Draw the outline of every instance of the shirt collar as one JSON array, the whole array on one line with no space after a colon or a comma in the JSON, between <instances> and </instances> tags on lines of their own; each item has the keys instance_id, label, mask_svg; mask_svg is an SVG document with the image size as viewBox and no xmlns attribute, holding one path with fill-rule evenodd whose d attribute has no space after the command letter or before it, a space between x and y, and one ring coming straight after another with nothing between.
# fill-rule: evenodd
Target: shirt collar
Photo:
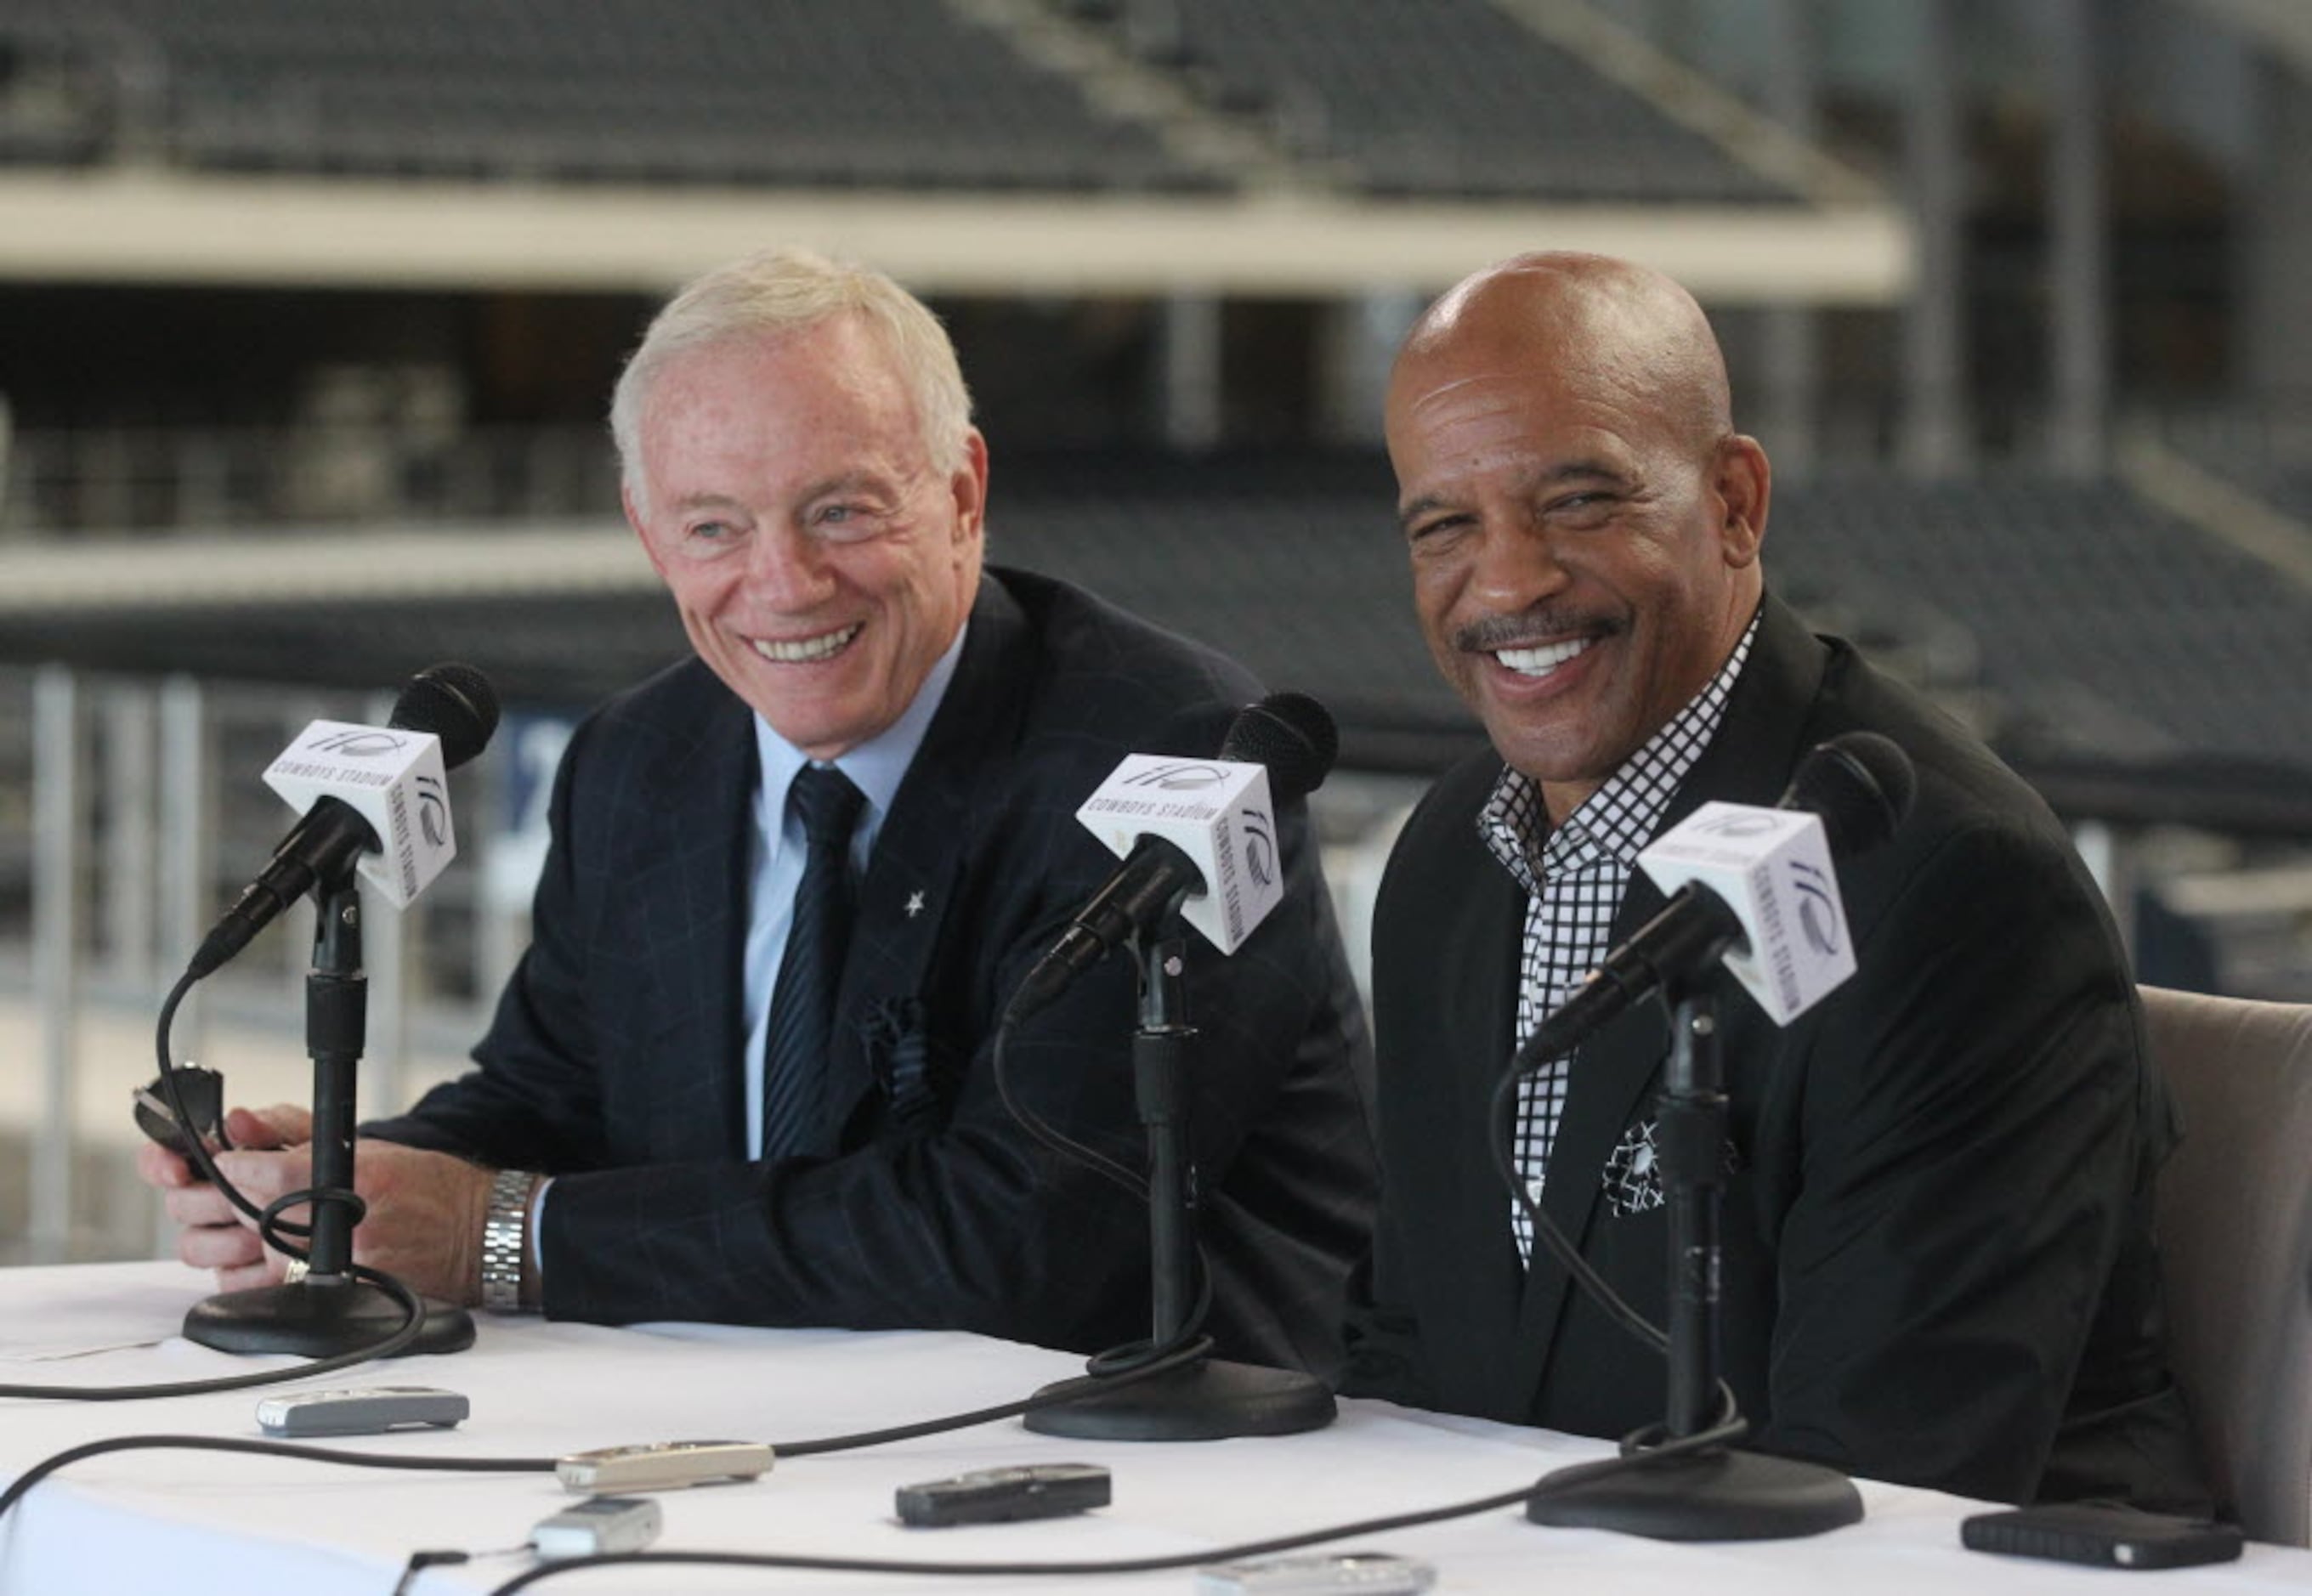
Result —
<instances>
[{"instance_id":1,"label":"shirt collar","mask_svg":"<svg viewBox=\"0 0 2312 1596\"><path fill-rule=\"evenodd\" d=\"M1653 836L1677 789L1720 728L1733 685L1739 676L1758 630L1759 615L1756 614L1721 668L1699 693L1555 827L1550 827L1538 781L1511 768L1505 768L1476 819L1481 836L1493 854L1530 894L1537 894L1550 876L1587 869L1610 860L1628 871Z\"/></svg>"},{"instance_id":2,"label":"shirt collar","mask_svg":"<svg viewBox=\"0 0 2312 1596\"><path fill-rule=\"evenodd\" d=\"M881 732L829 762L853 781L867 801L864 825L875 828L888 812L953 678L969 627L968 617L954 640L935 663L902 715ZM810 758L775 732L758 712L754 717L760 774L758 805L770 836L778 836L789 786Z\"/></svg>"}]
</instances>

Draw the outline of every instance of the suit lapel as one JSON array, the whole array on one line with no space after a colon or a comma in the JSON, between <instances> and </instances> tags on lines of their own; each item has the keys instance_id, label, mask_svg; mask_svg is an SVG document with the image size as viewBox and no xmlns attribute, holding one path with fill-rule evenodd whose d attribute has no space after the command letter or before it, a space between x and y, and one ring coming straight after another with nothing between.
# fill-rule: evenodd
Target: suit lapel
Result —
<instances>
[{"instance_id":1,"label":"suit lapel","mask_svg":"<svg viewBox=\"0 0 2312 1596\"><path fill-rule=\"evenodd\" d=\"M1515 1045L1525 896L1511 875L1485 852L1480 868L1448 876L1472 884L1472 891L1434 906L1426 918L1448 937L1431 964L1443 998L1434 1009L1452 1029L1446 1034L1426 1040L1440 1060L1461 1064L1434 1084L1442 1128L1462 1146L1461 1154L1442 1166L1449 1177L1444 1234L1474 1238L1470 1285L1479 1301L1506 1309L1517 1300L1521 1274L1510 1216L1511 1199L1496 1173L1491 1148L1493 1093ZM1507 1323L1507 1313L1475 1314L1478 1323ZM1476 1049L1451 1045L1455 1037L1484 1038ZM1468 846L1484 852L1472 829Z\"/></svg>"},{"instance_id":2,"label":"suit lapel","mask_svg":"<svg viewBox=\"0 0 2312 1596\"><path fill-rule=\"evenodd\" d=\"M744 1158L746 1147L743 993L753 797L758 782L751 713L700 667L702 685L687 724L665 728L672 749L645 774L632 824L632 880L673 884L637 896L636 902L681 905L681 911L642 929L640 948L666 1019L651 1035L649 1068L662 1101L712 1102L720 1112L661 1116L651 1130L652 1154L670 1159ZM837 999L836 1032L824 1097L821 1146L830 1151L859 1104L879 1087L865 1037L918 994L956 894L982 786L999 777L1007 762L990 754L1014 746L1025 706L1005 686L1027 678L1034 640L1020 606L994 578L984 578L954 676L878 835L861 890Z\"/></svg>"},{"instance_id":3,"label":"suit lapel","mask_svg":"<svg viewBox=\"0 0 2312 1596\"><path fill-rule=\"evenodd\" d=\"M1450 1321L1423 1324L1432 1392L1450 1408L1506 1418L1519 1417L1522 1391L1509 1387L1523 1275L1510 1223L1510 1198L1496 1173L1492 1128L1493 1094L1514 1047L1526 894L1487 849L1474 822L1502 768L1491 757L1460 762L1423 800L1423 810L1449 818L1439 825L1413 822L1419 846L1398 845L1382 886L1376 940L1374 1008L1380 1056L1388 1062L1379 1079L1379 1131L1388 1189L1377 1257L1384 1292L1452 1306Z\"/></svg>"},{"instance_id":4,"label":"suit lapel","mask_svg":"<svg viewBox=\"0 0 2312 1596\"><path fill-rule=\"evenodd\" d=\"M1820 685L1826 652L1792 612L1770 595L1765 601L1757 636L1717 732L1674 795L1659 830L1665 833L1709 799L1762 806L1773 805L1796 759L1803 723ZM1604 1165L1633 1119L1645 1117L1670 1041L1666 1010L1651 999L1621 1016L1582 1047L1573 1060L1563 1118L1550 1152L1542 1209L1579 1250L1586 1250L1598 1211ZM1519 1308L1514 1376L1530 1408L1539 1391L1568 1305L1570 1277L1537 1245ZM1666 898L1642 869L1634 869L1610 932L1610 946L1624 943L1665 906Z\"/></svg>"},{"instance_id":5,"label":"suit lapel","mask_svg":"<svg viewBox=\"0 0 2312 1596\"><path fill-rule=\"evenodd\" d=\"M837 1003L835 1044L827 1091L829 1134L838 1138L865 1101L880 1094L871 1039L888 1051L919 993L959 894L964 861L974 854L973 819L987 811L978 800L984 784L1001 778L1024 712L1020 694L1006 687L1029 678L1033 641L1025 615L993 576L984 577L954 676L880 828L862 887Z\"/></svg>"},{"instance_id":6,"label":"suit lapel","mask_svg":"<svg viewBox=\"0 0 2312 1596\"><path fill-rule=\"evenodd\" d=\"M1586 1247L1601 1192L1600 1172L1626 1125L1656 1079L1667 1047L1668 1029L1660 1004L1649 1001L1626 1011L1581 1047L1572 1062L1567 1097L1558 1130L1550 1149L1541 1208L1544 1214L1579 1251ZM1537 1238L1519 1306L1515 1387L1529 1397L1537 1391L1562 1321L1572 1278L1546 1252ZM1663 897L1641 874L1633 876L1610 935L1616 946L1662 906Z\"/></svg>"},{"instance_id":7,"label":"suit lapel","mask_svg":"<svg viewBox=\"0 0 2312 1596\"><path fill-rule=\"evenodd\" d=\"M671 747L649 768L640 787L643 800L633 815L635 904L658 906L636 933L662 1021L650 1034L648 1068L658 1102L713 1104L718 1112L654 1115L650 1145L654 1157L673 1160L744 1158L746 1145L742 1011L751 801L758 780L751 718L746 707L701 667L689 722L664 728Z\"/></svg>"}]
</instances>

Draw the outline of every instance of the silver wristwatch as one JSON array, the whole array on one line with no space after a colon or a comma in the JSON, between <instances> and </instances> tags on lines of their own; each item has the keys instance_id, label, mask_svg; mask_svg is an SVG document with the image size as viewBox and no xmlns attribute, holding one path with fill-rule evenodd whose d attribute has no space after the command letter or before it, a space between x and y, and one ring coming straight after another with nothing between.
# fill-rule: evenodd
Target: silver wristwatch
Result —
<instances>
[{"instance_id":1,"label":"silver wristwatch","mask_svg":"<svg viewBox=\"0 0 2312 1596\"><path fill-rule=\"evenodd\" d=\"M529 1226L531 1194L538 1177L530 1172L511 1170L497 1172L490 1187L482 1240L480 1279L482 1306L495 1312L516 1312L521 1308L521 1286L529 1242Z\"/></svg>"}]
</instances>

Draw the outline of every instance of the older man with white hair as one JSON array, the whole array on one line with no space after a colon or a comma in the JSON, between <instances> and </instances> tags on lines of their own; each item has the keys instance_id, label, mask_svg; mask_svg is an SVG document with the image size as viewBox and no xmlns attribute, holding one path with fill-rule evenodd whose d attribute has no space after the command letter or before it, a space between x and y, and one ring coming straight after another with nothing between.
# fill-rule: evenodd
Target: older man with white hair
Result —
<instances>
[{"instance_id":1,"label":"older man with white hair","mask_svg":"<svg viewBox=\"0 0 2312 1596\"><path fill-rule=\"evenodd\" d=\"M1071 813L1127 751L1208 753L1257 685L1236 664L1049 579L982 565L989 459L948 336L928 310L882 275L791 250L743 260L695 282L658 316L619 382L612 410L627 516L675 600L696 656L599 709L576 732L555 785L552 839L527 951L467 1074L361 1143L355 1256L441 1297L606 1322L665 1319L863 1327L951 1327L1087 1350L1143 1334L1148 1321L1146 1217L1134 1190L1030 1138L1012 1105L1117 1164L1139 1159L1128 1046L1135 1009L1131 961L1108 960L1007 1041L1008 1104L993 1068L998 1020L1020 978L1114 864ZM1344 1278L1370 1225L1373 1160L1354 1078L1364 1028L1299 808L1284 814L1287 898L1232 958L1190 951L1206 1064L1195 1082L1192 1129L1219 1349L1248 1361L1322 1369L1333 1361ZM180 1252L240 1287L280 1271L215 1195L157 1147L145 1161L185 1230ZM225 1173L260 1201L305 1183L301 1112L236 1112Z\"/></svg>"}]
</instances>

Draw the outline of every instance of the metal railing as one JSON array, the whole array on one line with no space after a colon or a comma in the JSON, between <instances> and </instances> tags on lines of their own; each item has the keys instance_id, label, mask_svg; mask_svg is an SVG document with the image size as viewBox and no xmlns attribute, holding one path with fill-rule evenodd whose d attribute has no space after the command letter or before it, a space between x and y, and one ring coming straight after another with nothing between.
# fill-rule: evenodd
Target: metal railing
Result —
<instances>
[{"instance_id":1,"label":"metal railing","mask_svg":"<svg viewBox=\"0 0 2312 1596\"><path fill-rule=\"evenodd\" d=\"M117 1112L125 1127L128 1104L88 1102L90 1076L153 1073L150 1027L162 999L221 907L264 863L294 816L253 777L298 729L316 717L384 721L385 702L192 680L106 677L51 666L0 673L0 999L20 994L32 1056L9 1067L38 1077L24 1129L31 1150L23 1252L37 1261L75 1254L75 1169L89 1144L83 1115ZM453 1059L480 1029L481 1013L525 937L529 884L488 869L491 851L507 834L496 776L487 765L451 777L463 858L407 912L378 911L366 946L371 1005L360 1100L364 1114L404 1105L412 1054ZM171 1058L207 1060L214 1025L277 1037L282 1052L294 1051L311 929L311 909L300 907L186 1002L172 1033ZM92 1017L146 1040L92 1072L85 1042Z\"/></svg>"},{"instance_id":2,"label":"metal railing","mask_svg":"<svg viewBox=\"0 0 2312 1596\"><path fill-rule=\"evenodd\" d=\"M158 680L49 667L0 670L0 1022L23 1009L24 1057L0 1056L0 1105L14 1100L31 1164L20 1236L0 1190L0 1257L49 1261L146 1247L153 1221L140 1213L102 1238L88 1235L92 1149L131 1146L126 1088L153 1075L152 1027L162 998L222 907L264 864L294 817L257 776L307 721L322 717L381 724L390 713L386 699L175 676ZM407 911L374 911L364 942L369 985L367 1047L358 1081L363 1116L401 1110L426 1081L460 1066L528 940L530 899L544 854L546 799L568 728L560 716L510 713L486 753L450 777L460 857ZM175 1021L171 1056L222 1067L235 1103L236 1051L263 1041L276 1080L298 1051L312 930L311 907L300 905L192 995ZM1361 980L1373 894L1394 833L1422 782L1342 772L1326 785L1316 818L1335 901ZM13 1131L1 1105L0 1138Z\"/></svg>"},{"instance_id":3,"label":"metal railing","mask_svg":"<svg viewBox=\"0 0 2312 1596\"><path fill-rule=\"evenodd\" d=\"M15 536L189 528L249 529L367 522L474 519L547 519L617 513L616 458L604 429L581 426L467 429L449 432L363 423L257 429L103 428L17 431L0 454L0 534Z\"/></svg>"},{"instance_id":4,"label":"metal railing","mask_svg":"<svg viewBox=\"0 0 2312 1596\"><path fill-rule=\"evenodd\" d=\"M342 525L615 516L618 507L617 459L605 428L590 425L468 427L445 422L351 422L239 428L120 426L12 430L0 397L0 538L187 529L293 530ZM2290 406L2182 406L2135 408L2125 419L2125 431L2152 434L2212 468L2312 470L2312 402ZM1901 430L1882 387L1817 394L1813 459L1791 458L1786 475L1802 480L1809 467L1887 465L1894 459ZM2028 401L2010 399L1994 406L2008 433L1980 440L1980 459L2043 464L2048 450L2044 415Z\"/></svg>"}]
</instances>

